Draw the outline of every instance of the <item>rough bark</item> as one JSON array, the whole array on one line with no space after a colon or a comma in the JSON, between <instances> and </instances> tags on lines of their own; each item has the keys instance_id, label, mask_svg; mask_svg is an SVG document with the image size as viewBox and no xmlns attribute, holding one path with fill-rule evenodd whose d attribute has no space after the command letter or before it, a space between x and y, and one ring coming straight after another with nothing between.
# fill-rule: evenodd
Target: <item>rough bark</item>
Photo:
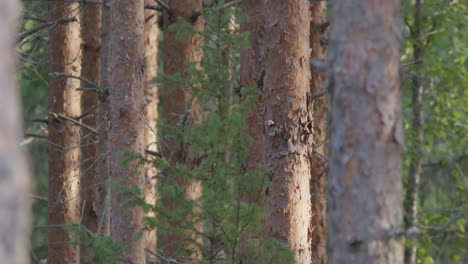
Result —
<instances>
[{"instance_id":1,"label":"rough bark","mask_svg":"<svg viewBox=\"0 0 468 264\"><path fill-rule=\"evenodd\" d=\"M49 223L52 227L48 229L48 264L77 263L79 260L79 250L77 246L68 244L73 238L70 233L65 230L63 225L67 223L77 224L80 219L79 203L80 181L79 165L80 153L80 128L72 124L56 118L52 113L49 117L48 135L49 139L49 176L48 180L49 190ZM49 32L50 58L49 71L70 74L79 77L81 69L81 47L80 24L75 22L53 26ZM81 115L80 92L75 89L80 88L80 80L64 77L51 77L49 81L49 108L51 112L72 118L76 118ZM70 18L78 15L79 5L60 1L49 1L49 19L54 20L66 17Z\"/></svg>"},{"instance_id":2,"label":"rough bark","mask_svg":"<svg viewBox=\"0 0 468 264\"><path fill-rule=\"evenodd\" d=\"M0 97L0 104L2 108L0 115L0 227L0 258L3 263L25 264L30 263L29 258L30 212L30 200L28 196L30 192L30 179L29 168L23 150L18 147L22 136L22 122L18 90L15 77L16 73L15 48L18 22L19 6L18 1L0 1L0 8L0 33L2 37L0 41L0 55L2 59L0 63L0 89L3 93Z\"/></svg>"},{"instance_id":3,"label":"rough bark","mask_svg":"<svg viewBox=\"0 0 468 264\"><path fill-rule=\"evenodd\" d=\"M98 92L99 107L98 112L98 156L97 167L99 185L98 190L98 234L110 236L110 220L111 216L110 195L111 191L108 186L107 182L110 177L110 163L109 158L110 154L109 135L110 126L109 105L110 73L111 44L110 41L110 0L104 0L101 9L101 38L100 61L100 86Z\"/></svg>"},{"instance_id":4,"label":"rough bark","mask_svg":"<svg viewBox=\"0 0 468 264\"><path fill-rule=\"evenodd\" d=\"M268 235L289 247L294 254L296 263L301 264L311 264L311 243L308 237L308 231L311 219L310 175L311 171L309 156L309 152L312 148L311 121L311 111L308 107L307 98L310 93L310 48L309 44L310 28L309 2L300 0L273 0L264 2L262 10L265 20L265 46L264 71L262 103L264 107L263 120L264 129L266 133L265 142L265 150L267 173L271 183L267 193L267 200L268 209L263 229L264 234Z\"/></svg>"},{"instance_id":5,"label":"rough bark","mask_svg":"<svg viewBox=\"0 0 468 264\"><path fill-rule=\"evenodd\" d=\"M313 129L313 150L310 154L311 172L311 179L310 183L311 193L311 211L312 213L311 224L309 228L309 238L311 241L312 264L326 264L326 250L327 228L326 208L327 204L326 199L326 190L327 162L326 158L327 114L327 101L325 96L310 99L308 108L312 113L313 117L312 121ZM311 55L311 59L321 60L325 60L326 48L324 40L325 38L324 34L327 28L326 11L326 1L312 1L310 6L311 16L311 33L310 37ZM316 95L324 90L324 74L322 70L311 66L311 78L310 95Z\"/></svg>"},{"instance_id":6,"label":"rough bark","mask_svg":"<svg viewBox=\"0 0 468 264\"><path fill-rule=\"evenodd\" d=\"M98 154L97 150L98 144L98 136L82 128L81 147L81 189L82 187L81 202L83 215L81 224L94 233L98 233L98 188L99 184L97 170ZM100 30L101 24L101 5L97 4L86 4L82 6L83 17L82 21L83 25L82 33L83 39L82 51L83 55L81 76L92 82L100 84L100 56L101 34ZM81 100L83 116L81 122L86 125L94 128L98 127L98 107L99 103L96 91L85 91L81 94ZM86 257L88 254L86 247L80 247L80 263L92 263ZM92 87L82 80L81 85L83 87L98 88Z\"/></svg>"},{"instance_id":7,"label":"rough bark","mask_svg":"<svg viewBox=\"0 0 468 264\"><path fill-rule=\"evenodd\" d=\"M111 128L109 133L110 153L110 164L111 180L125 187L137 186L141 191L144 187L144 173L135 160L124 165L124 152L129 151L143 155L144 151L144 63L144 0L110 0L110 26L111 30L110 41L112 52L110 59L110 88L109 92L110 112L110 120ZM119 189L113 189L111 193L111 235L117 241L123 242L126 247L123 258L119 263L145 263L144 239L135 239L136 233L142 229L143 210L139 207L125 207L129 199Z\"/></svg>"},{"instance_id":8,"label":"rough bark","mask_svg":"<svg viewBox=\"0 0 468 264\"><path fill-rule=\"evenodd\" d=\"M331 8L331 40L329 50L327 73L332 93L331 102L331 128L328 187L329 203L329 263L358 263L403 264L403 239L401 235L402 219L401 152L403 140L399 66L401 51L401 32L400 1L370 0L343 1Z\"/></svg>"},{"instance_id":9,"label":"rough bark","mask_svg":"<svg viewBox=\"0 0 468 264\"><path fill-rule=\"evenodd\" d=\"M201 10L203 6L203 0L170 0L168 3L172 11L170 14L165 10L163 17L164 21L164 70L165 74L170 75L178 73L187 73L186 62L199 63L202 57L202 51L197 48L201 44L202 38L198 33L181 40L176 38L176 32L169 30L169 26L176 22L179 17L191 23L196 32L202 32L204 25L204 20L200 15L194 20L192 15ZM196 102L192 103L186 116L186 108L189 104L192 98L191 92L185 87L170 87L166 85L161 96L162 116L168 125L182 127L198 123L201 117L201 112L199 107ZM163 135L163 142L161 145L162 154L171 164L175 164L179 163L191 166L193 162L188 159L188 146L175 141ZM188 234L175 235L167 233L163 233L161 237L164 252L168 255L173 255L178 248L183 248L191 252L192 257L196 258L200 257L200 253L196 246L191 243L186 243L183 238ZM188 183L184 182L182 175L173 175L177 184L186 191L186 199L198 199L202 193L202 188L199 182L194 182ZM191 234L192 238L201 242L194 234ZM166 207L176 206L166 202ZM185 122L181 121L186 117Z\"/></svg>"},{"instance_id":10,"label":"rough bark","mask_svg":"<svg viewBox=\"0 0 468 264\"><path fill-rule=\"evenodd\" d=\"M424 153L423 149L424 141L424 122L423 103L424 87L421 81L420 71L416 70L415 74L412 78L412 136L413 145L410 152L411 158L408 176L407 188L405 200L405 224L406 228L415 227L417 223L419 187L420 183ZM415 7L413 32L412 37L413 41L414 61L419 61L423 60L424 50L424 39L422 23L423 15L423 0L416 0ZM416 264L417 243L411 243L413 244L405 249L405 262L409 264Z\"/></svg>"},{"instance_id":11,"label":"rough bark","mask_svg":"<svg viewBox=\"0 0 468 264\"><path fill-rule=\"evenodd\" d=\"M145 94L147 103L145 107L145 148L151 151L157 152L157 124L158 114L157 110L158 102L158 94L156 84L152 83L153 79L157 77L158 69L158 36L159 32L158 23L158 16L157 12L150 10L145 10ZM145 202L154 206L156 204L157 196L156 188L157 182L157 170L149 164L145 171L145 177L146 181L145 186ZM145 247L152 250L156 250L157 240L157 234L155 229L145 232ZM145 4L149 5L154 4L154 0L145 0ZM154 212L150 212L145 215L151 217L155 217Z\"/></svg>"}]
</instances>

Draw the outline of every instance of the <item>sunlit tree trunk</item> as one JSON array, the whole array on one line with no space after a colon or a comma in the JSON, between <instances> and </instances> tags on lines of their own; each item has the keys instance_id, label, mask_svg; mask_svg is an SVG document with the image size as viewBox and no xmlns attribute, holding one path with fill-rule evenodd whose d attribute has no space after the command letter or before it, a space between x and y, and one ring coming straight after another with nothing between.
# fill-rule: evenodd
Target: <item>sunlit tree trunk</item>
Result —
<instances>
[{"instance_id":1,"label":"sunlit tree trunk","mask_svg":"<svg viewBox=\"0 0 468 264\"><path fill-rule=\"evenodd\" d=\"M163 43L164 47L164 70L165 74L172 75L178 73L187 73L186 62L197 63L201 62L202 54L201 50L197 48L201 43L202 39L200 35L196 34L189 36L182 40L176 38L176 32L169 30L169 27L175 23L179 17L191 23L196 32L202 32L204 25L204 21L202 17L198 16L194 19L192 15L201 10L203 6L203 0L168 0L171 12L164 11L164 39ZM183 121L187 107L192 96L190 91L185 87L163 87L162 100L162 116L170 126L188 126L199 122L201 117L199 106L195 103L191 104L185 123ZM170 138L170 135L163 135L164 142L161 145L162 155L172 164L185 164L190 167L192 162L188 157L188 146L184 146ZM191 256L196 258L201 256L196 246L191 243L184 242L184 238L187 234L174 235L164 232L161 237L162 248L167 255L173 255L178 248L183 248L191 252ZM177 184L185 190L187 199L196 199L200 197L202 188L199 182L193 182L188 184L184 182L183 175L174 175ZM200 239L196 238L195 234L189 234L194 239L201 243ZM167 203L165 206L169 208L176 206ZM195 228L202 228L198 226Z\"/></svg>"},{"instance_id":2,"label":"sunlit tree trunk","mask_svg":"<svg viewBox=\"0 0 468 264\"><path fill-rule=\"evenodd\" d=\"M22 135L22 121L18 91L16 83L16 74L15 47L17 40L17 32L19 8L18 1L0 1L0 33L1 37L0 42L0 90L2 94L0 98L0 104L2 108L0 115L0 214L0 258L2 263L26 264L30 262L29 257L30 211L30 179L29 168L24 153L19 146Z\"/></svg>"},{"instance_id":3,"label":"sunlit tree trunk","mask_svg":"<svg viewBox=\"0 0 468 264\"><path fill-rule=\"evenodd\" d=\"M79 259L78 247L68 243L73 239L69 232L65 231L63 224L69 223L78 224L80 217L79 205L80 179L79 167L80 157L80 128L60 117L75 118L81 115L80 94L76 89L80 87L80 81L76 79L67 77L51 77L49 83L49 106L50 110L48 132L49 142L49 176L48 181L49 188L48 203L49 207L48 252L48 264L78 263ZM81 47L80 24L75 22L53 26L49 32L49 43L50 56L49 71L79 76L81 71ZM59 1L49 1L49 20L54 20L66 17L71 18L76 17L79 12L79 4Z\"/></svg>"},{"instance_id":4,"label":"sunlit tree trunk","mask_svg":"<svg viewBox=\"0 0 468 264\"><path fill-rule=\"evenodd\" d=\"M310 47L309 43L310 29L310 23L309 2L300 0L273 0L265 2L262 11L265 18L264 39L265 50L262 104L264 108L263 123L265 134L265 150L267 174L271 182L267 194L267 203L268 207L263 230L265 234L277 240L292 250L297 264L311 264L311 245L308 232L311 219L311 211L310 182L311 168L309 151L313 148L312 143L312 109L308 109L307 99L310 94Z\"/></svg>"},{"instance_id":5,"label":"sunlit tree trunk","mask_svg":"<svg viewBox=\"0 0 468 264\"><path fill-rule=\"evenodd\" d=\"M130 151L134 153L144 154L144 106L145 102L144 93L144 0L110 0L110 26L111 30L110 39L112 54L109 60L110 66L110 88L109 92L110 112L110 129L109 133L110 153L110 165L111 179L118 184L128 188L137 186L141 191L144 187L144 174L137 161L132 161L127 164L123 164L124 159L124 152ZM142 229L143 210L139 207L125 207L129 199L118 189L113 189L111 193L111 234L114 240L123 242L126 247L123 258L119 263L145 263L144 244L144 239L136 239L135 235Z\"/></svg>"},{"instance_id":6,"label":"sunlit tree trunk","mask_svg":"<svg viewBox=\"0 0 468 264\"><path fill-rule=\"evenodd\" d=\"M98 233L98 186L99 186L97 170L98 154L97 150L98 142L98 135L94 134L88 130L82 128L81 145L81 185L82 191L81 198L82 210L82 220L81 224L94 233ZM83 44L82 48L83 56L82 69L81 76L94 83L99 84L100 80L100 53L99 53L101 42L100 28L101 24L101 5L88 3L83 5L83 20L82 18L83 28L82 32L83 38ZM98 96L96 92L89 83L82 81L80 86L91 89L83 92L81 98L83 116L81 121L86 125L93 128L98 128ZM86 247L80 247L80 263L92 263L85 257L88 255Z\"/></svg>"},{"instance_id":7,"label":"sunlit tree trunk","mask_svg":"<svg viewBox=\"0 0 468 264\"><path fill-rule=\"evenodd\" d=\"M98 234L110 236L110 221L111 217L110 194L111 192L107 182L110 176L110 158L109 133L110 127L109 104L110 76L111 73L110 68L111 48L110 37L110 0L103 0L103 3L101 7L101 37L100 60L100 86L98 92L98 101L99 105L98 112L98 128L97 126L99 140L98 141L98 154L97 167L99 185L98 190Z\"/></svg>"},{"instance_id":8,"label":"sunlit tree trunk","mask_svg":"<svg viewBox=\"0 0 468 264\"><path fill-rule=\"evenodd\" d=\"M403 141L399 67L402 43L400 4L400 0L355 0L342 2L333 6L331 12L331 32L327 72L332 93L330 110L331 120L331 128L328 187L329 207L329 264L345 263L403 264L403 239L401 235L402 222L401 149Z\"/></svg>"},{"instance_id":9,"label":"sunlit tree trunk","mask_svg":"<svg viewBox=\"0 0 468 264\"><path fill-rule=\"evenodd\" d=\"M153 152L157 152L157 122L158 114L157 110L158 102L158 97L157 88L154 82L158 72L158 36L159 32L158 23L158 13L152 10L145 10L145 94L146 98L145 115L145 148ZM157 172L155 168L150 165L145 169L145 176L146 180L145 187L145 199L148 204L155 205L157 198L156 188L157 180L156 176ZM145 232L145 238L146 242L145 247L152 250L155 250L157 240L156 231L155 229ZM154 4L154 0L145 0L145 4L149 5ZM154 211L147 213L147 217L155 217Z\"/></svg>"},{"instance_id":10,"label":"sunlit tree trunk","mask_svg":"<svg viewBox=\"0 0 468 264\"><path fill-rule=\"evenodd\" d=\"M326 189L327 163L325 149L326 151L327 121L327 101L325 96L312 98L308 101L309 105L308 110L312 111L313 145L312 143L313 150L310 154L311 164L311 180L310 184L311 192L311 223L309 231L309 236L311 240L312 264L326 264L326 258L327 223L326 214ZM326 12L326 1L311 1L310 9L311 13L311 34L310 36L311 58L324 61L326 52L325 39L324 33L327 27ZM311 67L311 88L310 97L324 92L324 75L322 69Z\"/></svg>"}]
</instances>

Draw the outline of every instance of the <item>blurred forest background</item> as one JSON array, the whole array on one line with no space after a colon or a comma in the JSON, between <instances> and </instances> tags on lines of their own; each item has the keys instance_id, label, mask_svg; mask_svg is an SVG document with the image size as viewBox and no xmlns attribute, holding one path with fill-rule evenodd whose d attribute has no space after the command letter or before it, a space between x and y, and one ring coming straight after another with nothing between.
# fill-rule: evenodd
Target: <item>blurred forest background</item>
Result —
<instances>
[{"instance_id":1,"label":"blurred forest background","mask_svg":"<svg viewBox=\"0 0 468 264\"><path fill-rule=\"evenodd\" d=\"M468 11L467 2L462 0L434 0L418 1L403 1L404 21L404 52L402 57L404 117L405 136L406 140L404 156L404 189L413 188L415 183L408 180L408 175L414 172L415 161L421 165L419 190L417 190L417 223L422 234L418 239L407 243L417 243L417 263L427 264L434 263L468 263L468 155L467 151L468 147L468 69ZM47 138L47 123L42 122L48 115L48 29L53 25L46 25L47 10L47 1L23 0L21 35L17 48L20 59L20 67L18 73L23 104L25 138L22 144L27 146L32 160L34 180L33 226L31 256L36 261L46 258L47 248L48 143Z\"/></svg>"}]
</instances>

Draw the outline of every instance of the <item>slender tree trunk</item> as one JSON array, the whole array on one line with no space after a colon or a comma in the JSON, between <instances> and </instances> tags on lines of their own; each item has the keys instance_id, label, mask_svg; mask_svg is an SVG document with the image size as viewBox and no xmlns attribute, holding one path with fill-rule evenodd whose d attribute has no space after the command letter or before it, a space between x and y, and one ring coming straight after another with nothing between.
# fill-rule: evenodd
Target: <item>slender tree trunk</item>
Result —
<instances>
[{"instance_id":1,"label":"slender tree trunk","mask_svg":"<svg viewBox=\"0 0 468 264\"><path fill-rule=\"evenodd\" d=\"M157 144L157 124L158 114L157 110L158 102L158 94L156 84L152 83L153 79L157 77L158 69L158 37L159 31L158 24L158 16L157 12L150 10L145 10L145 84L146 82L145 93L147 103L145 107L145 148L156 153L158 151ZM157 182L157 170L150 165L145 170L146 181L145 188L145 202L154 206L156 204L157 196L156 188ZM157 234L155 229L145 232L145 247L152 250L156 250L157 240ZM154 4L154 0L145 0L145 4ZM149 212L146 216L151 217L155 217L154 212Z\"/></svg>"},{"instance_id":2,"label":"slender tree trunk","mask_svg":"<svg viewBox=\"0 0 468 264\"><path fill-rule=\"evenodd\" d=\"M176 38L176 32L169 30L170 25L174 24L179 17L191 23L196 32L203 32L204 22L203 18L199 16L193 20L193 14L201 10L203 6L203 0L170 0L168 3L172 11L170 14L166 11L164 13L164 70L165 74L172 75L178 73L187 73L186 62L197 63L201 62L202 54L201 50L196 47L200 46L202 39L198 33L181 40ZM186 110L192 97L191 92L185 87L164 87L165 92L162 95L162 116L166 121L168 125L175 126L179 125L182 130L184 126L199 123L201 115L199 106L194 101L191 105L186 118L186 122L182 122L186 114ZM163 135L164 141L161 146L162 154L171 164L175 164L179 163L191 166L192 161L188 160L188 146L181 144ZM183 248L191 252L191 256L195 258L200 257L200 253L197 247L191 243L187 243L183 240L188 234L173 235L166 232L161 237L164 253L169 256L173 255L178 248ZM187 199L191 199L196 200L201 196L202 188L199 182L194 182L187 184L184 180L182 175L174 175L177 184L185 190ZM194 234L191 234L192 238L201 243L200 239ZM166 207L176 206L167 203ZM195 228L201 228L200 225Z\"/></svg>"},{"instance_id":3,"label":"slender tree trunk","mask_svg":"<svg viewBox=\"0 0 468 264\"><path fill-rule=\"evenodd\" d=\"M313 150L310 154L311 170L311 180L310 184L311 192L311 209L312 215L311 224L309 228L309 237L311 241L312 264L326 264L326 258L327 223L326 212L326 189L327 163L325 149L326 151L327 121L327 102L325 96L310 99L308 108L312 113L313 117L312 121L313 129ZM310 38L311 54L311 58L321 60L325 60L326 48L324 42L324 32L327 26L326 13L326 1L312 1L310 6L311 14L311 33ZM321 69L311 68L311 79L310 94L312 96L324 91L324 75Z\"/></svg>"},{"instance_id":4,"label":"slender tree trunk","mask_svg":"<svg viewBox=\"0 0 468 264\"><path fill-rule=\"evenodd\" d=\"M424 153L423 149L424 141L424 120L423 105L424 87L421 81L420 71L416 71L412 79L412 131L414 134L412 135L413 147L410 153L411 159L408 176L407 190L405 200L405 225L407 229L413 227L417 224L418 206L418 201L419 189ZM423 0L416 0L415 7L413 34L414 61L419 61L423 59L424 51L422 20L423 16ZM405 262L409 264L416 264L417 243L413 243L410 247L405 248Z\"/></svg>"},{"instance_id":5,"label":"slender tree trunk","mask_svg":"<svg viewBox=\"0 0 468 264\"><path fill-rule=\"evenodd\" d=\"M79 251L77 246L68 244L73 238L69 232L65 231L63 225L67 223L77 224L80 219L79 203L80 181L79 165L80 157L80 128L59 118L55 114L62 115L71 118L76 118L81 115L80 92L75 89L80 88L80 81L74 78L60 77L51 77L49 83L49 108L52 113L49 118L48 134L50 143L49 144L49 222L51 226L48 230L48 264L79 263ZM49 31L50 51L50 63L49 68L50 72L59 72L79 76L81 69L81 49L80 24L75 22L53 26ZM54 20L66 17L70 18L78 16L79 11L79 4L59 1L49 1L49 19Z\"/></svg>"},{"instance_id":6,"label":"slender tree trunk","mask_svg":"<svg viewBox=\"0 0 468 264\"><path fill-rule=\"evenodd\" d=\"M97 167L99 185L98 190L98 234L110 236L110 220L111 216L110 195L111 192L107 182L110 177L110 156L109 133L110 127L109 104L110 74L111 74L110 67L111 50L110 35L110 0L104 0L101 9L101 37L100 60L100 86L98 92L99 109L98 110L98 154Z\"/></svg>"},{"instance_id":7,"label":"slender tree trunk","mask_svg":"<svg viewBox=\"0 0 468 264\"><path fill-rule=\"evenodd\" d=\"M398 264L403 263L403 240L401 236L402 220L401 151L403 140L399 66L401 51L401 32L400 1L353 0L334 5L331 11L331 38L328 60L329 65L328 76L332 93L331 104L331 129L328 190L329 198L329 264L347 263Z\"/></svg>"},{"instance_id":8,"label":"slender tree trunk","mask_svg":"<svg viewBox=\"0 0 468 264\"><path fill-rule=\"evenodd\" d=\"M110 86L109 95L111 128L109 134L110 152L110 165L111 177L114 182L126 187L137 186L141 191L144 186L144 172L138 166L138 162L134 161L124 165L123 152L129 151L143 155L144 151L144 64L144 0L110 0L110 12L111 16L110 23L111 30L110 41L112 52L110 59ZM111 196L112 215L111 220L111 235L117 241L123 242L126 246L124 258L120 263L145 263L144 239L135 240L135 235L142 229L143 210L139 207L124 207L128 199L120 190L113 189Z\"/></svg>"},{"instance_id":9,"label":"slender tree trunk","mask_svg":"<svg viewBox=\"0 0 468 264\"><path fill-rule=\"evenodd\" d=\"M82 210L82 224L90 231L94 233L98 233L98 188L99 184L97 170L98 154L97 150L98 144L98 136L82 128L81 151L81 181L82 191L81 198ZM82 32L83 38L83 44L82 49L83 55L83 59L81 76L92 82L100 84L100 53L101 37L100 33L101 21L101 5L97 4L84 4L82 8L83 14L83 28ZM99 103L96 91L84 91L81 96L82 110L83 114L82 123L90 127L94 128L98 127L98 107ZM91 263L86 257L88 254L86 247L80 247L80 263ZM91 85L83 81L81 83L81 87L88 87Z\"/></svg>"},{"instance_id":10,"label":"slender tree trunk","mask_svg":"<svg viewBox=\"0 0 468 264\"><path fill-rule=\"evenodd\" d=\"M0 98L0 104L2 108L0 115L0 210L0 258L3 263L25 264L30 263L29 258L30 212L30 200L28 196L30 192L30 180L29 167L23 150L19 148L19 143L22 137L22 121L18 91L15 75L16 75L15 46L16 42L19 10L18 1L0 1L0 15L1 19L0 28L0 55L2 59L0 63L0 90L2 94Z\"/></svg>"},{"instance_id":11,"label":"slender tree trunk","mask_svg":"<svg viewBox=\"0 0 468 264\"><path fill-rule=\"evenodd\" d=\"M263 119L266 133L265 142L265 149L267 174L272 183L267 191L268 209L263 231L268 235L289 247L294 252L296 264L311 264L311 244L308 233L311 217L310 177L311 171L309 152L312 148L311 121L311 109L308 109L307 98L310 93L310 48L309 44L310 28L310 20L309 5L307 1L297 0L272 0L265 2L262 9L265 19L265 47L263 91L262 102L264 108Z\"/></svg>"}]
</instances>

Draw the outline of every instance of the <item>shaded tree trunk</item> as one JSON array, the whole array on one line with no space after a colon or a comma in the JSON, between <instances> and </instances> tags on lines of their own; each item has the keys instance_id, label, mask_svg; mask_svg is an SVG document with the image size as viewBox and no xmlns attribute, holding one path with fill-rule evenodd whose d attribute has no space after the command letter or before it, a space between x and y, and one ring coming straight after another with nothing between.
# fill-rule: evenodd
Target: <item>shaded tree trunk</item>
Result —
<instances>
[{"instance_id":1,"label":"shaded tree trunk","mask_svg":"<svg viewBox=\"0 0 468 264\"><path fill-rule=\"evenodd\" d=\"M17 42L17 32L19 8L19 1L0 1L0 33L2 37L0 41L0 81L0 89L3 93L0 97L0 104L2 108L0 115L0 213L0 258L3 263L25 264L30 263L29 256L29 246L31 202L28 196L30 192L30 180L29 167L23 151L19 146L22 135L22 121L18 91L15 75L16 75L15 46Z\"/></svg>"},{"instance_id":2,"label":"shaded tree trunk","mask_svg":"<svg viewBox=\"0 0 468 264\"><path fill-rule=\"evenodd\" d=\"M158 104L158 96L156 84L152 83L153 79L157 77L158 69L158 37L159 31L158 24L158 13L151 10L145 10L145 94L147 103L145 107L145 148L156 153L158 151L157 144L157 124L158 114L157 110ZM145 185L145 202L154 206L156 204L157 196L156 188L157 182L157 170L149 164L145 171L146 184ZM156 251L157 239L156 230L153 229L146 232L145 237L146 242L145 247ZM154 4L154 0L145 0L145 4L149 5ZM154 212L149 212L146 216L151 217L155 217Z\"/></svg>"},{"instance_id":3,"label":"shaded tree trunk","mask_svg":"<svg viewBox=\"0 0 468 264\"><path fill-rule=\"evenodd\" d=\"M144 174L137 161L132 161L124 165L124 152L129 151L143 155L144 151L144 63L144 0L110 0L111 27L110 42L112 55L109 60L110 66L110 88L109 92L110 112L110 120L111 128L109 132L110 154L110 164L111 180L125 187L137 186L141 191L144 187ZM136 233L140 231L142 227L143 210L139 207L124 207L129 199L119 189L113 189L111 193L111 235L117 241L123 242L126 247L124 254L124 258L120 263L145 263L144 240L135 238Z\"/></svg>"},{"instance_id":4,"label":"shaded tree trunk","mask_svg":"<svg viewBox=\"0 0 468 264\"><path fill-rule=\"evenodd\" d=\"M81 148L81 181L82 191L81 198L82 210L82 224L90 231L94 233L98 233L98 188L99 184L97 171L98 153L98 136L85 129L82 129ZM83 56L82 69L81 76L92 82L100 84L100 58L101 34L100 30L101 24L101 4L83 4L82 10L83 12L83 28L82 32L83 38L83 44L82 48ZM98 107L99 103L96 91L85 91L81 95L82 110L83 114L82 123L90 127L98 128ZM86 247L80 247L80 263L92 263L86 257L88 254ZM81 87L97 88L91 87L89 83L82 81Z\"/></svg>"},{"instance_id":5,"label":"shaded tree trunk","mask_svg":"<svg viewBox=\"0 0 468 264\"><path fill-rule=\"evenodd\" d=\"M187 73L187 67L185 62L200 63L202 56L202 51L198 48L203 38L197 33L182 40L176 39L176 32L169 30L170 25L174 24L179 17L191 23L195 31L199 32L203 31L204 23L203 18L199 16L194 20L192 15L201 10L203 6L203 0L170 0L168 3L172 11L170 15L166 10L163 15L164 21L164 72L168 75L173 75L177 73ZM175 126L179 125L181 130L185 126L198 123L201 117L200 107L194 102L191 104L190 109L186 110L192 97L191 92L185 87L165 87L162 95L161 93L162 116L166 121L168 125ZM162 154L171 164L175 164L179 163L191 166L193 162L188 159L188 146L182 144L163 135L164 142L161 145ZM187 234L183 234L176 235L165 232L161 237L164 252L171 257L178 248L183 248L191 252L191 256L195 258L200 257L200 253L197 247L192 243L183 241ZM187 199L191 199L196 200L201 196L202 188L199 182L186 183L183 178L183 175L174 175L175 180L178 185L185 190ZM188 234L193 239L201 243L200 239L194 234ZM176 205L166 203L166 207L170 208ZM187 111L186 122L181 122L184 118ZM200 225L195 228L201 228Z\"/></svg>"},{"instance_id":6,"label":"shaded tree trunk","mask_svg":"<svg viewBox=\"0 0 468 264\"><path fill-rule=\"evenodd\" d=\"M98 156L97 167L99 185L98 190L98 234L103 235L110 236L110 220L111 216L110 195L111 191L108 186L107 182L110 177L110 159L109 132L110 128L109 101L110 77L111 73L110 68L111 49L110 36L110 0L104 0L101 9L101 38L100 61L100 86L98 92L99 109L98 110Z\"/></svg>"},{"instance_id":7,"label":"shaded tree trunk","mask_svg":"<svg viewBox=\"0 0 468 264\"><path fill-rule=\"evenodd\" d=\"M327 203L326 198L326 187L327 165L326 153L327 119L327 101L325 96L320 97L312 98L308 101L309 105L308 108L312 113L313 117L312 121L313 129L313 149L310 154L311 174L310 189L311 187L311 224L309 228L309 237L311 240L312 264L326 264L326 258L327 223L326 212ZM326 11L326 1L312 1L310 6L311 16L311 33L310 37L311 55L311 59L325 60L326 48L324 32L327 28ZM311 78L310 95L313 96L324 91L324 75L321 69L311 67Z\"/></svg>"},{"instance_id":8,"label":"shaded tree trunk","mask_svg":"<svg viewBox=\"0 0 468 264\"><path fill-rule=\"evenodd\" d=\"M401 32L400 1L354 0L334 5L331 11L331 39L328 59L329 67L327 72L332 93L331 104L331 128L328 188L329 200L329 263L374 263L403 264L403 240L401 236L402 220L401 151L403 140L399 66L401 51Z\"/></svg>"},{"instance_id":9,"label":"shaded tree trunk","mask_svg":"<svg viewBox=\"0 0 468 264\"><path fill-rule=\"evenodd\" d=\"M308 232L311 219L311 209L310 184L311 168L309 152L312 148L311 121L312 123L311 109L308 109L307 98L310 94L310 48L309 44L310 28L310 20L309 5L307 1L297 0L273 0L264 2L262 12L265 18L264 39L264 71L262 104L264 108L262 124L266 133L265 140L265 150L267 174L271 182L267 194L267 200L268 209L263 228L263 233L276 239L292 250L297 264L311 264L311 245Z\"/></svg>"},{"instance_id":10,"label":"shaded tree trunk","mask_svg":"<svg viewBox=\"0 0 468 264\"><path fill-rule=\"evenodd\" d=\"M420 71L417 70L412 77L412 135L411 135L413 143L410 154L410 167L409 167L407 188L405 200L405 224L406 228L415 227L417 223L419 187L420 183L424 153L423 147L424 143L424 120L423 105L424 87L421 80ZM413 41L413 55L414 61L419 61L423 60L424 52L424 38L422 22L423 16L423 0L416 0L415 7L413 32L412 37ZM417 243L412 243L412 245L405 248L405 262L409 264L416 264Z\"/></svg>"},{"instance_id":11,"label":"shaded tree trunk","mask_svg":"<svg viewBox=\"0 0 468 264\"><path fill-rule=\"evenodd\" d=\"M76 118L81 114L80 93L76 89L80 87L80 81L74 78L60 77L51 77L49 83L49 106L50 110L48 130L49 142L49 176L48 180L49 190L48 198L49 202L49 222L51 226L48 230L48 264L78 263L79 253L77 246L68 244L73 238L64 228L64 224L68 223L77 224L80 219L79 203L80 181L79 165L80 157L80 128L55 115L59 114L70 118ZM49 32L50 58L49 71L70 74L79 77L81 69L81 49L80 24L75 22L53 26ZM49 20L54 20L66 17L70 18L78 16L79 4L59 1L49 1Z\"/></svg>"}]
</instances>

